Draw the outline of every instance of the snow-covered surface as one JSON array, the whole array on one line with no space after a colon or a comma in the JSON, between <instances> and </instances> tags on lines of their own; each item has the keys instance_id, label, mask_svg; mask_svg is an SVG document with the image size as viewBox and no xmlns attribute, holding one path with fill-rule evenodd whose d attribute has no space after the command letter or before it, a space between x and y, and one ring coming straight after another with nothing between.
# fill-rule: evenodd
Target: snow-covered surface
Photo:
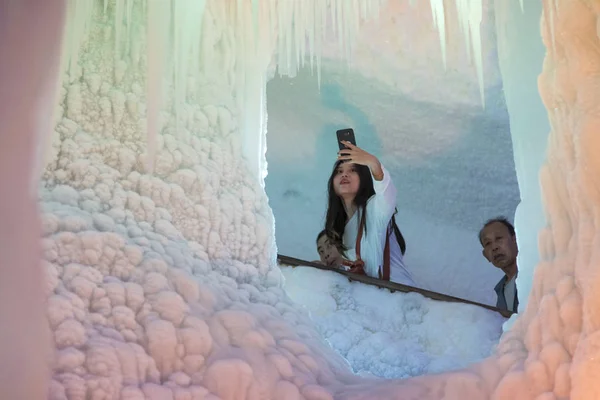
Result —
<instances>
[{"instance_id":1,"label":"snow-covered surface","mask_svg":"<svg viewBox=\"0 0 600 400\"><path fill-rule=\"evenodd\" d=\"M147 131L145 7L132 1L126 9L110 1L78 2L68 33L77 37L67 50L71 57L57 112L59 119L42 183L44 268L47 273L48 315L56 354L49 399L333 399L598 399L600 392L598 270L600 238L597 234L600 178L597 111L600 44L596 29L600 11L583 0L544 0L543 38L548 51L540 80L541 95L551 121L547 161L540 174L548 224L540 236L540 259L528 304L491 357L460 371L401 380L353 376L345 361L323 342L315 327L285 295L274 259L273 220L259 179L241 157L244 135L253 134L261 141L261 131L240 133L240 81L249 69L246 54L254 26L270 46L275 29L284 30L291 14L307 18L306 9L323 10L328 2L302 0L295 9L282 2L238 2L247 9L237 14L221 0L208 0L203 22L202 63L186 60L200 69L183 103L173 107L173 80L165 79L165 94L150 100L163 104L156 136ZM3 201L0 216L20 216L24 225L0 224L5 251L0 257L3 276L15 271L13 297L3 300L2 327L36 328L36 302L34 280L35 231L34 210L24 188L34 174L33 150L39 150L33 139L42 138L33 116L46 118L54 75L40 73L39 63L30 64L32 44L44 44L48 61L57 55L56 25L61 20L38 2L8 2L14 9L30 11L30 20L14 13L11 20L24 22L0 27L27 27L14 35L0 35L0 51L11 51L15 58L2 64L0 79L16 86L11 99L0 97L11 112L0 120L4 140L21 146L0 146L0 158L11 175L0 174ZM43 330L12 329L0 349L12 356L3 360L1 385L8 388L27 382L33 387L44 388L39 369L27 372L25 359L43 362L44 345L31 339L42 338ZM146 133L156 148L154 176L147 173ZM18 63L33 81L14 79ZM26 351L16 357L28 339L40 351ZM531 165L521 165L520 176L537 174ZM39 83L45 97L35 97L30 83ZM149 22L150 29L170 19L164 15ZM292 41L282 41L280 49L292 54ZM320 22L306 23L311 38ZM341 19L357 15L354 9L346 9ZM356 27L361 18L351 18L345 26ZM115 36L121 50L114 61ZM279 26L267 20L270 16L284 23ZM88 13L87 4L95 4L94 13ZM295 24L299 36L308 32ZM55 25L48 33L39 28ZM175 41L191 37L174 35ZM537 85L530 78L522 84ZM117 14L118 28L111 26ZM331 0L334 9L342 3Z\"/></svg>"},{"instance_id":2,"label":"snow-covered surface","mask_svg":"<svg viewBox=\"0 0 600 400\"><path fill-rule=\"evenodd\" d=\"M286 281L286 291L292 300L305 308L315 322L319 333L348 361L355 372L362 375L370 374L387 378L402 378L463 368L490 355L500 336L502 324L505 320L500 314L475 306L430 300L417 293L406 294L394 293L384 289L349 281L346 277L333 272L304 267L281 267Z\"/></svg>"},{"instance_id":3,"label":"snow-covered surface","mask_svg":"<svg viewBox=\"0 0 600 400\"><path fill-rule=\"evenodd\" d=\"M488 7L485 22L482 29L485 48L486 108L481 107L476 73L466 57L454 8L449 6L446 28L452 33L447 50L449 68L444 72L437 32L431 21L431 11L426 3L412 8L405 2L391 1L377 23L367 24L359 36L351 68L331 57L324 61L320 87L309 69L301 70L295 78L277 77L269 82L267 93L269 115L267 157L270 168L266 181L266 190L275 216L278 251L283 254L308 260L318 259L314 238L323 227L326 208L326 184L336 157L337 147L335 130L353 126L359 145L378 156L390 171L398 192L398 223L407 241L406 262L418 285L424 288L492 305L496 302L494 287L503 274L483 258L477 234L485 220L501 214L512 220L519 199L508 116L497 61L493 7Z\"/></svg>"}]
</instances>

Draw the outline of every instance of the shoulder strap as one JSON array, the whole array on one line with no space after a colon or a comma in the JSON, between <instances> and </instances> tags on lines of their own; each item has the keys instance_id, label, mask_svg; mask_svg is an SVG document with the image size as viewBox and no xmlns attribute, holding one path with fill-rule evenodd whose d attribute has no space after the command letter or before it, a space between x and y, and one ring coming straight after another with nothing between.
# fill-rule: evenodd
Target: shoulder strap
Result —
<instances>
[{"instance_id":1,"label":"shoulder strap","mask_svg":"<svg viewBox=\"0 0 600 400\"><path fill-rule=\"evenodd\" d=\"M384 250L383 261L383 265L381 269L380 267L379 274L379 278L386 281L390 281L390 268L391 260L390 237L392 233L392 227L390 222L387 229L386 234L386 240Z\"/></svg>"},{"instance_id":2,"label":"shoulder strap","mask_svg":"<svg viewBox=\"0 0 600 400\"><path fill-rule=\"evenodd\" d=\"M365 223L364 212L362 211L357 210L357 212L360 212L360 220L357 234L355 247L356 255L356 259L357 261L362 260L360 252L361 248L361 244Z\"/></svg>"},{"instance_id":3,"label":"shoulder strap","mask_svg":"<svg viewBox=\"0 0 600 400\"><path fill-rule=\"evenodd\" d=\"M356 261L349 263L351 268L352 268L351 272L358 273L356 274L366 275L364 268L364 263L361 258L360 252L361 248L361 242L365 224L364 213L361 213L360 218L359 226L357 234L355 249L356 255Z\"/></svg>"}]
</instances>

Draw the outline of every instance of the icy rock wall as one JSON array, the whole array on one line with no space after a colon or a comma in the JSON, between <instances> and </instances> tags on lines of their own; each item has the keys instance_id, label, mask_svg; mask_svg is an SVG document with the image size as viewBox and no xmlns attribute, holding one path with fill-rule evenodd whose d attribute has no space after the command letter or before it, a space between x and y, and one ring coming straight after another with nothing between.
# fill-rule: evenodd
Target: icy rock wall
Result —
<instances>
[{"instance_id":1,"label":"icy rock wall","mask_svg":"<svg viewBox=\"0 0 600 400\"><path fill-rule=\"evenodd\" d=\"M540 399L594 399L600 397L600 386L595 376L600 366L598 360L600 327L598 318L600 306L598 266L599 260L598 217L597 208L600 203L598 192L600 186L598 156L600 145L597 135L598 77L600 56L597 26L600 10L596 3L580 0L543 1L541 34L547 51L539 81L539 89L551 126L547 144L547 157L540 172L541 187L547 225L539 234L539 263L536 268L528 303L510 331L505 335L498 349L500 366L512 365L501 381L495 398ZM530 230L539 225L539 219L534 213L530 221L523 215L520 223ZM532 183L535 171L529 166L520 171ZM523 134L531 135L531 140L541 134L534 130ZM544 151L544 146L540 145L535 153ZM524 137L521 143L529 143Z\"/></svg>"},{"instance_id":2,"label":"icy rock wall","mask_svg":"<svg viewBox=\"0 0 600 400\"><path fill-rule=\"evenodd\" d=\"M517 208L515 220L519 250L518 264L520 269L517 281L520 302L522 310L527 303L533 282L534 271L539 261L538 232L547 225L542 201L539 171L546 159L549 125L547 114L538 89L538 77L542 69L546 50L540 34L540 19L543 7L541 2L528 2L522 9L517 2L496 0L495 5L499 43L498 48L501 69L503 76L503 87L509 111L514 156L521 197L521 201Z\"/></svg>"},{"instance_id":3,"label":"icy rock wall","mask_svg":"<svg viewBox=\"0 0 600 400\"><path fill-rule=\"evenodd\" d=\"M544 2L544 16L541 29L547 52L539 82L540 93L547 109L551 127L548 143L548 157L540 173L548 226L540 234L540 263L536 269L529 304L540 304L536 316L532 316L534 310L526 309L524 320L532 319L527 331L529 337L541 336L541 344L530 348L528 364L533 366L535 358L544 359L544 355L552 355L552 364L545 363L550 379L555 369L554 392L560 397L566 397L566 390L570 382L569 399L592 399L600 397L600 385L594 377L600 366L600 297L599 293L600 237L598 233L598 208L600 204L600 166L599 161L600 142L597 134L600 127L597 112L600 101L598 95L600 64L600 40L597 29L600 16L600 8L597 2L561 0ZM543 375L533 382L540 392L548 389ZM570 369L568 376L565 371L568 365Z\"/></svg>"},{"instance_id":4,"label":"icy rock wall","mask_svg":"<svg viewBox=\"0 0 600 400\"><path fill-rule=\"evenodd\" d=\"M281 274L274 262L273 218L260 184L262 120L260 101L265 88L265 75L276 41L276 3L237 3L209 0L203 9L197 0L186 2L72 2L69 10L62 82L55 131L43 176L41 191L44 267L47 271L48 321L52 330L56 357L50 389L50 399L242 399L331 399L327 386L353 379L346 363L322 341L305 314L298 311L281 289ZM260 143L248 152L247 144ZM293 34L282 37L294 41Z\"/></svg>"}]
</instances>

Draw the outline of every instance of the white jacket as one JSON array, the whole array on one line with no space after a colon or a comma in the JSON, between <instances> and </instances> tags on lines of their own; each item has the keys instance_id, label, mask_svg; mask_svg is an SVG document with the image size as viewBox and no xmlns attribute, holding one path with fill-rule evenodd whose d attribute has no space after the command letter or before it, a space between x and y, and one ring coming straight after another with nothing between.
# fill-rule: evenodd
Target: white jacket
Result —
<instances>
[{"instance_id":1,"label":"white jacket","mask_svg":"<svg viewBox=\"0 0 600 400\"><path fill-rule=\"evenodd\" d=\"M384 176L381 182L373 179L375 194L367 201L366 228L361 240L361 259L365 262L364 270L368 276L379 278L379 273L383 266L383 258L388 225L395 211L397 191L391 179L389 172L382 166ZM415 286L412 276L405 267L401 250L393 231L390 237L390 280L398 283ZM362 210L358 210L346 224L343 238L343 242L347 250L347 258L351 261L356 261L356 241Z\"/></svg>"}]
</instances>

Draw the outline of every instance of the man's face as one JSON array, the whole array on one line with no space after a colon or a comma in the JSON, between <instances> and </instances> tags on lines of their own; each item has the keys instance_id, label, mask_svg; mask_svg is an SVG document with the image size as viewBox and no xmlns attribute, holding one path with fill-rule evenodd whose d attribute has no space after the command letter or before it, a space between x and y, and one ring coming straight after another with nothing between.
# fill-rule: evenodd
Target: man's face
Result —
<instances>
[{"instance_id":1,"label":"man's face","mask_svg":"<svg viewBox=\"0 0 600 400\"><path fill-rule=\"evenodd\" d=\"M503 224L499 222L494 222L483 229L480 237L483 248L482 252L485 258L496 267L503 270L508 267L516 263L516 259L518 252L518 250L515 236L511 235L507 227Z\"/></svg>"},{"instance_id":2,"label":"man's face","mask_svg":"<svg viewBox=\"0 0 600 400\"><path fill-rule=\"evenodd\" d=\"M317 243L317 249L322 263L328 266L335 266L340 264L342 260L342 257L337 248L330 240L326 235L321 236Z\"/></svg>"}]
</instances>

